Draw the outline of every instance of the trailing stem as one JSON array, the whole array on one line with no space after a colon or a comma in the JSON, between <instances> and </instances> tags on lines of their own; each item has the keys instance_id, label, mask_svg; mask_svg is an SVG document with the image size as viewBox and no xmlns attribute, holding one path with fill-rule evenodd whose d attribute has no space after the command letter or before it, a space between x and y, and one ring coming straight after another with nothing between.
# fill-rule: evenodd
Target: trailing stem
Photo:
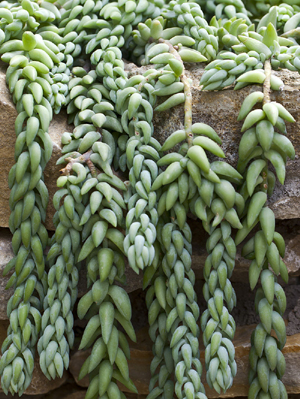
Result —
<instances>
[{"instance_id":1,"label":"trailing stem","mask_svg":"<svg viewBox=\"0 0 300 399\"><path fill-rule=\"evenodd\" d=\"M263 94L264 96L263 101L263 105L271 102L270 98L271 84L271 72L272 72L270 59L267 59L264 64L264 70L266 78L265 79L263 85Z\"/></svg>"}]
</instances>

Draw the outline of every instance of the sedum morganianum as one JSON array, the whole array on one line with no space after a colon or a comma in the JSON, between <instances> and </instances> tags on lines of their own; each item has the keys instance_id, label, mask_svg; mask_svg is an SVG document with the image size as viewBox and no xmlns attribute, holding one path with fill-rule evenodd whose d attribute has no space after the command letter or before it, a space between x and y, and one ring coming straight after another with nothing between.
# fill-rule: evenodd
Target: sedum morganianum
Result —
<instances>
[{"instance_id":1,"label":"sedum morganianum","mask_svg":"<svg viewBox=\"0 0 300 399\"><path fill-rule=\"evenodd\" d=\"M286 338L283 315L286 305L285 293L277 280L278 274L287 282L287 269L282 259L285 251L284 239L275 229L275 216L265 203L272 194L277 177L284 184L286 159L295 155L292 144L286 137L285 121L294 122L293 117L282 105L270 100L270 90L281 90L284 84L270 70L284 68L294 71L300 70L298 34L300 19L299 7L292 0L287 3L233 0L186 1L140 0L110 2L106 0L69 0L56 2L23 0L15 3L4 1L0 3L0 51L3 61L8 63L7 82L18 112L16 123L15 163L9 174L12 244L15 256L6 266L4 275L13 270L8 283L15 291L6 308L10 322L0 361L1 382L4 392L21 395L31 382L36 343L42 372L50 379L61 376L69 363L69 351L74 342L73 313L77 297L78 270L87 267L88 292L78 301L77 316L88 320L80 345L81 349L92 348L81 370L80 378L88 374L91 381L85 399L125 398L117 382L136 392L127 364L130 353L126 335L134 341L135 334L131 321L131 305L127 293L120 285L125 283L125 258L136 273L143 272L153 352L148 399L205 399L199 350L200 326L203 334L207 383L219 393L231 387L237 370L233 342L235 323L230 313L237 301L230 279L235 264L236 246L246 239L256 225L260 228L244 244L241 254L252 261L249 270L250 287L254 289L260 278L261 284L256 293L255 306L261 321L252 335L250 357L249 398L285 399L287 395L281 379L286 368L282 351ZM185 72L184 62L209 62L200 82L204 90L220 90L233 84L237 90L251 84L263 84L263 91L255 91L247 96L241 108L239 120L244 119L237 170L225 162L220 139L212 128L202 122L192 123L192 84ZM55 234L50 239L44 225L48 196L42 173L52 154L52 142L47 131L54 113L58 113L67 106L68 120L75 128L62 135L62 156L58 161L63 167L57 182L58 190L53 197ZM192 268L192 237L187 217L190 213L201 221L209 237L206 244L208 254L204 269L204 296L208 308L200 313L194 288L195 278ZM177 106L184 106L184 128L173 132L162 145L154 137L153 114ZM123 57L142 65L152 65L142 74L128 77ZM269 162L274 166L276 175L268 168Z\"/></svg>"}]
</instances>

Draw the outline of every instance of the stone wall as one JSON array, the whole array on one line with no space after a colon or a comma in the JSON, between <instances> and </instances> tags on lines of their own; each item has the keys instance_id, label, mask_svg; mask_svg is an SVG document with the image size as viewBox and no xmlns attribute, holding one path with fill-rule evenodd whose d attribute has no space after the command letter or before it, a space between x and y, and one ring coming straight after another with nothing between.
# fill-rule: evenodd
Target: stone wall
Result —
<instances>
[{"instance_id":1,"label":"stone wall","mask_svg":"<svg viewBox=\"0 0 300 399\"><path fill-rule=\"evenodd\" d=\"M285 260L289 271L290 281L285 287L288 303L288 308L285 315L288 337L284 352L287 364L287 369L284 379L290 398L295 399L300 392L300 271L300 182L300 107L299 98L300 80L297 73L283 71L279 73L285 84L284 91L273 94L273 98L282 103L295 117L297 123L288 125L288 137L293 141L296 151L296 160L288 162L286 183L284 187L278 185L269 203L277 217L277 230L286 238L287 252ZM236 121L241 103L249 92L262 89L257 87L249 87L237 92L231 89L213 93L201 92L199 88L199 79L204 70L200 67L190 66L188 73L193 82L193 122L204 122L210 124L219 134L223 141L222 147L231 165L236 165L238 143L241 136L240 130L241 124ZM9 193L7 182L7 175L14 162L14 120L17 114L5 83L5 68L0 62L0 244L0 274L13 255L11 247L11 235L8 229L9 207L8 203ZM235 270L232 279L239 303L233 312L238 325L235 342L238 372L233 386L223 397L236 397L247 396L247 373L250 336L257 320L254 310L254 293L250 291L248 283L248 272L249 262L242 258L239 247ZM139 396L126 393L127 399L142 399L146 398L150 376L149 367L151 359L151 343L147 333L147 314L144 302L145 293L141 290L143 280L127 267L127 282L126 289L130 296L133 304L133 323L137 332L137 344L131 343L131 356L130 365L131 377L138 388ZM60 379L50 382L43 375L39 368L37 359L32 383L26 392L26 398L45 399L63 398L68 399L83 399L88 382L86 378L78 382L79 370L88 353L78 350L80 336L84 328L84 322L77 320L75 311L75 347L71 354L70 370ZM59 116L55 116L49 130L54 146L53 155L45 171L45 179L51 196L47 215L46 226L49 230L53 230L52 218L54 211L50 201L56 189L56 180L59 169L56 162L60 155L60 137L63 132L72 130L66 121L66 115L63 111ZM203 284L202 271L206 256L205 243L207 236L199 221L189 220L193 233L193 266L196 276L196 289L201 309L205 306L201 293ZM173 130L183 127L183 112L181 106L161 114L155 115L155 137L162 143ZM0 345L4 340L8 323L6 312L6 304L13 291L4 289L8 278L0 277ZM80 270L79 297L86 292L85 270ZM128 63L129 74L134 74L142 70ZM206 386L208 397L213 398L220 396ZM0 390L0 399L6 397Z\"/></svg>"}]
</instances>

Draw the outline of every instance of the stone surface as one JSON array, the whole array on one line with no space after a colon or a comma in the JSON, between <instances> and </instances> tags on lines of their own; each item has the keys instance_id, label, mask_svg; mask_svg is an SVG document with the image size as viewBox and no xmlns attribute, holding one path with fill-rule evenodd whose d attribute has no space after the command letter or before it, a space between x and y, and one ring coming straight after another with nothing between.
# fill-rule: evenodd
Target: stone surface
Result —
<instances>
[{"instance_id":1,"label":"stone surface","mask_svg":"<svg viewBox=\"0 0 300 399\"><path fill-rule=\"evenodd\" d=\"M86 389L80 389L77 385L72 378L68 378L67 382L61 386L57 388L52 390L45 394L37 394L39 395L25 393L21 398L28 399L80 399L84 399L86 393ZM17 397L10 394L6 395L2 392L0 394L0 399L12 399Z\"/></svg>"},{"instance_id":2,"label":"stone surface","mask_svg":"<svg viewBox=\"0 0 300 399\"><path fill-rule=\"evenodd\" d=\"M87 351L79 350L81 351L77 351L71 355L70 360L69 370L78 385L82 387L88 387L89 383L89 379L88 376L86 376L80 380L78 378L80 370L84 362L91 352L91 350L85 350Z\"/></svg>"},{"instance_id":3,"label":"stone surface","mask_svg":"<svg viewBox=\"0 0 300 399\"><path fill-rule=\"evenodd\" d=\"M11 167L14 163L14 146L15 140L14 121L17 115L17 113L13 104L7 87L5 81L5 74L3 73L3 69L0 69L0 134L0 142L1 140L0 153L1 164L0 173L0 214L1 226L8 226L8 219L10 212L8 204L9 197L8 178L8 174Z\"/></svg>"},{"instance_id":4,"label":"stone surface","mask_svg":"<svg viewBox=\"0 0 300 399\"><path fill-rule=\"evenodd\" d=\"M287 334L291 335L296 333L296 332L300 331L300 298L299 300L300 295L298 295L296 304L293 308L288 314L288 317L289 323L287 326Z\"/></svg>"},{"instance_id":5,"label":"stone surface","mask_svg":"<svg viewBox=\"0 0 300 399\"><path fill-rule=\"evenodd\" d=\"M255 325L244 327L238 327L234 341L237 365L237 373L232 388L224 394L219 395L214 391L210 389L205 382L205 388L208 398L227 397L247 396L248 392L248 359L250 347L250 337ZM139 394L146 395L148 392L148 385L150 378L150 363L152 359L152 353L151 349L152 343L149 339L147 329L145 328L137 332L137 343L131 343L131 357L129 361L130 376L138 390ZM287 342L283 351L286 361L286 372L283 381L289 394L293 394L300 393L300 375L299 371L300 365L300 333L287 338ZM76 381L78 376L79 371L89 352L80 351L76 353L71 357L70 370ZM88 380L84 379L80 382L80 386L88 387ZM201 346L201 362L204 363L204 348ZM201 380L205 381L205 371ZM126 388L122 386L122 389L127 392Z\"/></svg>"},{"instance_id":6,"label":"stone surface","mask_svg":"<svg viewBox=\"0 0 300 399\"><path fill-rule=\"evenodd\" d=\"M13 253L11 244L11 240L12 236L8 229L3 229L3 227L0 231L0 277L1 275L0 282L0 320L4 320L7 319L7 314L6 309L8 300L12 296L13 292L13 288L6 290L5 288L10 277L11 273L7 276L3 277L2 274L4 269L6 265L13 256Z\"/></svg>"},{"instance_id":7,"label":"stone surface","mask_svg":"<svg viewBox=\"0 0 300 399\"><path fill-rule=\"evenodd\" d=\"M240 105L248 93L255 90L261 90L261 87L251 86L236 92L231 88L218 92L202 92L199 87L199 81L203 71L203 67L190 64L187 74L193 81L192 93L193 97L193 122L205 122L212 126L224 141L222 147L227 157L228 162L235 166L238 145L241 135L240 130L242 123L236 121ZM300 194L300 162L299 158L300 150L300 104L298 100L298 95L300 86L299 73L285 70L279 73L286 85L283 91L272 94L272 98L282 103L293 115L296 119L296 123L288 125L288 136L292 141L296 150L296 160L288 162L286 183L284 187L278 185L269 203L275 212L277 218L282 219L300 218L300 209L298 205ZM7 181L8 173L14 162L13 150L15 141L14 124L12 123L15 119L17 114L11 99L10 93L5 83L5 65L0 62L0 139L1 143L0 152L1 167L0 172L0 227L7 227L10 210L8 205L9 193ZM70 131L71 127L67 125L66 113L62 112L59 116L55 115L49 129L49 133L54 143L53 155L45 171L45 181L48 188L50 198L46 223L47 229L53 229L52 219L54 210L51 204L53 195L56 190L56 181L60 167L55 165L56 161L60 155L60 136L65 130ZM162 143L170 133L183 126L183 107L179 106L175 108L160 114L156 113L154 118L155 136ZM130 74L134 74L144 71L146 68L138 68L132 64L127 64L127 68Z\"/></svg>"},{"instance_id":8,"label":"stone surface","mask_svg":"<svg viewBox=\"0 0 300 399\"><path fill-rule=\"evenodd\" d=\"M7 327L8 329L9 324L8 320L2 320L0 324L0 344L2 345L3 342L6 337Z\"/></svg>"},{"instance_id":9,"label":"stone surface","mask_svg":"<svg viewBox=\"0 0 300 399\"><path fill-rule=\"evenodd\" d=\"M41 370L39 366L39 359L37 354L36 353L35 360L35 365L33 375L33 377L30 385L25 392L29 395L36 395L45 394L52 390L56 389L63 385L67 380L68 376L68 372L66 370L64 373L62 377L63 378L57 378L54 380L49 381L44 375Z\"/></svg>"},{"instance_id":10,"label":"stone surface","mask_svg":"<svg viewBox=\"0 0 300 399\"><path fill-rule=\"evenodd\" d=\"M69 377L66 384L65 384L59 388L51 391L46 395L43 396L42 399L56 399L60 398L69 399L84 399L86 393L86 389L80 389L78 386L71 377ZM34 397L31 399L35 399ZM23 398L26 399L28 398Z\"/></svg>"},{"instance_id":11,"label":"stone surface","mask_svg":"<svg viewBox=\"0 0 300 399\"><path fill-rule=\"evenodd\" d=\"M84 399L85 397L86 391L84 390L80 390L82 391L77 391L72 393L65 396L63 397L66 399ZM55 399L55 397L52 398Z\"/></svg>"}]
</instances>

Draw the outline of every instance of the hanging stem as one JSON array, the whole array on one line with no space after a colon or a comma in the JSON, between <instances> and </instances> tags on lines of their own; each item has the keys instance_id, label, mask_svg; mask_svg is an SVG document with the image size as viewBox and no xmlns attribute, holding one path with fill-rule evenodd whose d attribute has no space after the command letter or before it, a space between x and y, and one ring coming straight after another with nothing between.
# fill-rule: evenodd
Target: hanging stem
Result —
<instances>
[{"instance_id":1,"label":"hanging stem","mask_svg":"<svg viewBox=\"0 0 300 399\"><path fill-rule=\"evenodd\" d=\"M270 94L271 88L270 89L271 69L271 64L270 59L269 59L265 61L264 65L264 69L266 77L264 82L263 85L263 95L264 93L263 101L263 105L271 102L270 98ZM268 173L268 168L267 166L263 169L262 173L263 181L261 185L262 191L267 192L268 186L268 179L267 181Z\"/></svg>"},{"instance_id":2,"label":"hanging stem","mask_svg":"<svg viewBox=\"0 0 300 399\"><path fill-rule=\"evenodd\" d=\"M86 163L90 170L92 177L98 178L97 177L98 173L95 166L91 160L89 159L87 159Z\"/></svg>"},{"instance_id":3,"label":"hanging stem","mask_svg":"<svg viewBox=\"0 0 300 399\"><path fill-rule=\"evenodd\" d=\"M185 72L184 64L178 52L178 46L174 46L168 41L163 39L159 39L159 43L166 43L169 47L171 55L172 53L176 59L182 63L183 67L183 71L179 78L184 85L185 103L184 107L185 115L185 120L184 124L188 145L191 148L193 140L192 125L192 101L191 86Z\"/></svg>"},{"instance_id":4,"label":"hanging stem","mask_svg":"<svg viewBox=\"0 0 300 399\"><path fill-rule=\"evenodd\" d=\"M265 62L264 67L264 71L266 76L265 80L263 84L263 92L264 96L263 101L263 105L271 102L270 97L270 89L271 69L271 64L270 59L267 59Z\"/></svg>"},{"instance_id":5,"label":"hanging stem","mask_svg":"<svg viewBox=\"0 0 300 399\"><path fill-rule=\"evenodd\" d=\"M60 175L69 175L72 170L72 167L74 163L82 163L82 164L86 163L90 167L88 163L89 160L90 161L90 156L93 152L91 150L83 154L76 158L73 158L69 157L64 159L69 163L64 167L64 168L60 170ZM93 172L91 169L91 173L93 174Z\"/></svg>"},{"instance_id":6,"label":"hanging stem","mask_svg":"<svg viewBox=\"0 0 300 399\"><path fill-rule=\"evenodd\" d=\"M190 84L187 77L184 72L181 76L181 81L182 81L184 85L185 101L184 112L185 110L185 130L189 147L193 146L192 145L193 140L192 125L192 97Z\"/></svg>"},{"instance_id":7,"label":"hanging stem","mask_svg":"<svg viewBox=\"0 0 300 399\"><path fill-rule=\"evenodd\" d=\"M141 92L145 84L149 82L154 79L156 79L161 75L163 74L163 71L156 71L151 73L145 77L144 78L141 82L138 87L138 90Z\"/></svg>"},{"instance_id":8,"label":"hanging stem","mask_svg":"<svg viewBox=\"0 0 300 399\"><path fill-rule=\"evenodd\" d=\"M86 163L89 168L92 175L92 177L97 177L98 173L93 163L90 159L90 157L93 152L92 149L76 158L73 158L69 157L65 159L69 163L64 168L60 170L60 175L68 175L71 173L73 164L76 163L82 163L82 164Z\"/></svg>"}]
</instances>

